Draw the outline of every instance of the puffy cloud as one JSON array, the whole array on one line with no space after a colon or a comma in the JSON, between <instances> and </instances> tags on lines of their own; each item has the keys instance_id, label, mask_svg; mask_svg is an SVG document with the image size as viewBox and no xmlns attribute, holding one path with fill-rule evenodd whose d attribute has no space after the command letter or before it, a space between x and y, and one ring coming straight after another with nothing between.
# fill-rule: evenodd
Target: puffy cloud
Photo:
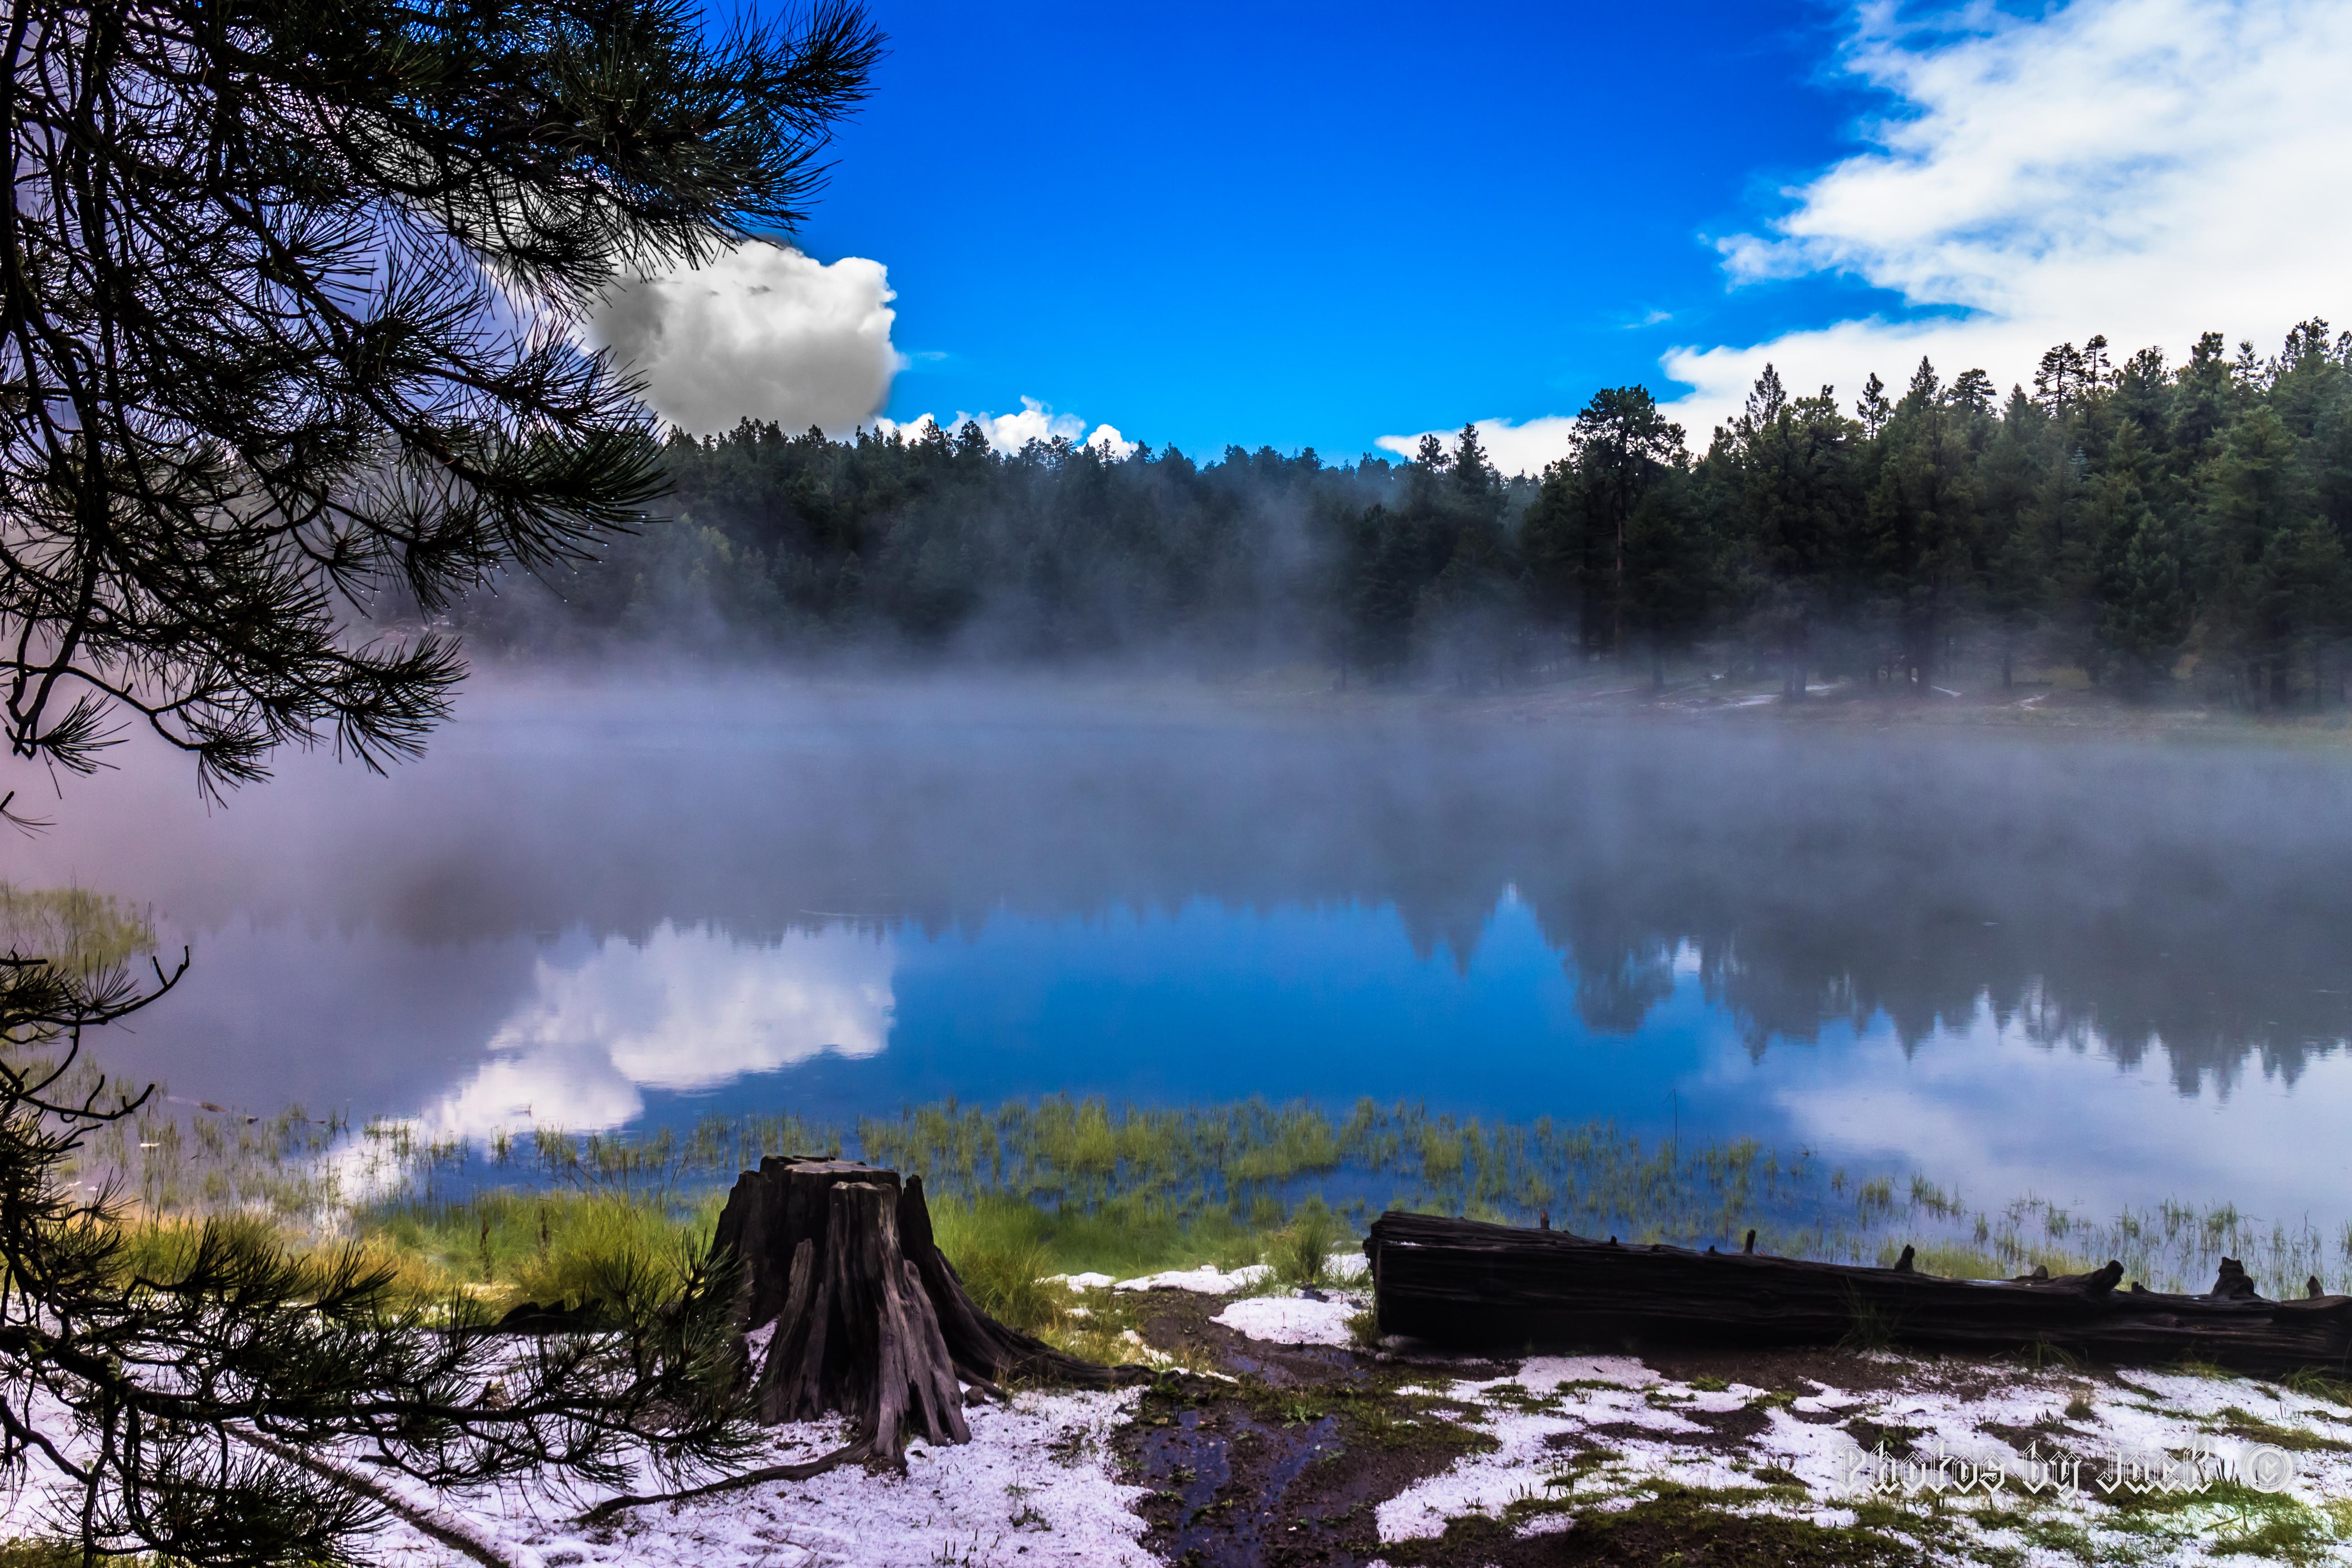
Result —
<instances>
[{"instance_id":1,"label":"puffy cloud","mask_svg":"<svg viewBox=\"0 0 2352 1568\"><path fill-rule=\"evenodd\" d=\"M1696 389L1674 406L1696 438L1734 411L1768 360L1793 387L1834 383L1848 402L1873 370L1898 387L1924 353L1947 374L1982 366L2002 384L2026 379L2043 348L2104 331L2117 355L2157 343L2179 358L2199 331L2216 330L2273 348L2304 317L2352 313L2344 257L2352 247L2352 214L2329 193L2352 157L2352 10L2330 0L2082 0L2032 18L1972 5L1926 31L1882 4L1864 10L1845 54L1846 68L1896 98L1900 108L1868 130L1872 147L1790 193L1795 205L1769 230L1721 242L1734 282L1822 272L1848 273L1942 316L1921 321L1846 321L1752 345L1681 348L1664 357L1668 374Z\"/></svg>"},{"instance_id":2,"label":"puffy cloud","mask_svg":"<svg viewBox=\"0 0 2352 1568\"><path fill-rule=\"evenodd\" d=\"M1031 441L1077 440L1085 434L1086 423L1075 415L1055 414L1049 405L1024 395L1019 412L999 416L957 414L956 424L959 429L968 419L982 428L994 450L1009 454L1019 451Z\"/></svg>"},{"instance_id":3,"label":"puffy cloud","mask_svg":"<svg viewBox=\"0 0 2352 1568\"><path fill-rule=\"evenodd\" d=\"M1089 436L1084 420L1073 415L1055 413L1051 405L1024 395L1019 412L998 416L957 412L950 421L940 421L928 412L904 423L883 418L875 423L880 433L910 441L922 439L932 427L943 427L952 435L967 422L979 426L994 451L1010 456L1017 453L1032 441L1049 442L1057 438L1097 447L1116 458L1133 452L1136 443L1125 439L1116 426L1099 423Z\"/></svg>"},{"instance_id":4,"label":"puffy cloud","mask_svg":"<svg viewBox=\"0 0 2352 1568\"><path fill-rule=\"evenodd\" d=\"M1734 286L1803 275L1845 274L1892 292L1927 320L1848 319L1747 345L1685 345L1663 357L1667 376L1694 389L1667 406L1697 447L1737 410L1768 361L1793 389L1833 384L1848 405L1874 371L1898 390L1924 354L1946 375L1982 367L2002 386L2027 380L2044 348L2104 332L2116 358L2155 343L2178 361L2199 331L2212 330L2274 350L2290 326L2309 316L2352 317L2352 208L2332 197L2339 171L2352 163L2352 8L2330 0L2081 0L2025 17L1978 4L1924 19L1880 3L1864 7L1840 60L1843 68L1895 100L1893 110L1864 129L1868 148L1787 193L1792 207L1764 231L1719 242ZM1503 468L1531 471L1567 450L1565 418L1479 425ZM1418 434L1381 438L1381 446L1410 454Z\"/></svg>"},{"instance_id":5,"label":"puffy cloud","mask_svg":"<svg viewBox=\"0 0 2352 1568\"><path fill-rule=\"evenodd\" d=\"M900 359L891 342L893 294L882 263L851 256L825 265L794 249L755 241L732 248L705 268L617 281L586 322L586 336L646 377L647 401L659 415L694 432L730 429L743 416L775 422L791 431L814 426L839 433L866 423L887 399Z\"/></svg>"},{"instance_id":6,"label":"puffy cloud","mask_svg":"<svg viewBox=\"0 0 2352 1568\"><path fill-rule=\"evenodd\" d=\"M1085 445L1095 447L1112 458L1125 458L1136 449L1139 443L1126 439L1115 426L1104 423L1098 425L1092 434L1086 438Z\"/></svg>"},{"instance_id":7,"label":"puffy cloud","mask_svg":"<svg viewBox=\"0 0 2352 1568\"><path fill-rule=\"evenodd\" d=\"M641 944L608 938L575 964L543 959L536 966L533 992L486 1042L490 1060L425 1113L419 1123L433 1135L476 1139L540 1124L583 1131L619 1126L643 1112L643 1089L709 1089L746 1074L772 1071L827 1052L856 1059L883 1051L893 1022L895 953L888 943L845 929L788 935L773 945L739 943L712 930L663 925Z\"/></svg>"},{"instance_id":8,"label":"puffy cloud","mask_svg":"<svg viewBox=\"0 0 2352 1568\"><path fill-rule=\"evenodd\" d=\"M911 444L924 439L940 426L932 415L927 412L907 422L895 421L886 416L878 417L874 422L877 432L887 438L894 438Z\"/></svg>"}]
</instances>

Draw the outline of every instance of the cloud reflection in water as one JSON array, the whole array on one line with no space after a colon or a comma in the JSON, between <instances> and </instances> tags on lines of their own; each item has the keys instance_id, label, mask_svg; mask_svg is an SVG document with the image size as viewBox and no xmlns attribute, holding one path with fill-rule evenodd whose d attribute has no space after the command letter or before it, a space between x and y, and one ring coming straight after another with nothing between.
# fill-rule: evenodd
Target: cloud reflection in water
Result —
<instances>
[{"instance_id":1,"label":"cloud reflection in water","mask_svg":"<svg viewBox=\"0 0 2352 1568\"><path fill-rule=\"evenodd\" d=\"M771 943L740 942L710 927L663 924L641 942L605 937L575 963L554 952L538 960L532 994L504 1020L487 1045L492 1060L422 1114L422 1129L436 1136L476 1139L534 1125L587 1131L622 1126L643 1112L645 1089L693 1092L803 1062L828 1051L852 1059L874 1057L887 1047L893 1021L895 952L890 939L840 928L787 933Z\"/></svg>"}]
</instances>

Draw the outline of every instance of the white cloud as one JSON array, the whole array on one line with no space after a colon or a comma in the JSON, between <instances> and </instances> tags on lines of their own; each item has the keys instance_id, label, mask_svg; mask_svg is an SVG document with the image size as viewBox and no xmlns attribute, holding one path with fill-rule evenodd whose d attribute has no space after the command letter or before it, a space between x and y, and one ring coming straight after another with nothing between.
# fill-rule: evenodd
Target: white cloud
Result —
<instances>
[{"instance_id":1,"label":"white cloud","mask_svg":"<svg viewBox=\"0 0 2352 1568\"><path fill-rule=\"evenodd\" d=\"M1085 422L1074 415L1055 414L1049 405L1024 395L1020 412L998 416L957 414L955 423L959 429L967 420L977 425L986 435L992 448L1007 455L1016 453L1032 441L1050 441L1057 437L1076 441L1085 434Z\"/></svg>"},{"instance_id":2,"label":"white cloud","mask_svg":"<svg viewBox=\"0 0 2352 1568\"><path fill-rule=\"evenodd\" d=\"M1114 457L1124 457L1134 449L1136 443L1125 439L1116 426L1100 423L1088 436L1085 420L1074 415L1055 413L1050 405L1024 395L1019 412L998 416L957 412L951 420L941 422L927 412L903 423L886 418L876 421L876 427L886 436L895 435L907 441L919 440L932 426L941 426L953 434L968 422L979 426L994 451L1008 456L1016 454L1032 441L1049 442L1057 438L1097 447Z\"/></svg>"},{"instance_id":3,"label":"white cloud","mask_svg":"<svg viewBox=\"0 0 2352 1568\"><path fill-rule=\"evenodd\" d=\"M1924 353L1947 374L1981 366L2003 386L2027 379L2042 349L2104 331L2117 355L2158 343L2177 360L2201 330L2274 349L2289 327L2309 315L2352 316L2352 215L2332 194L2352 155L2352 7L2307 0L2079 0L2040 18L2021 19L1979 5L1948 16L1944 32L1924 37L1881 5L1864 10L1844 61L1851 72L1895 96L1903 110L1871 128L1872 147L1790 194L1796 205L1769 233L1723 241L1727 269L1736 282L1833 270L1898 293L1910 305L1966 312L1926 322L1852 320L1745 347L1682 348L1664 357L1667 374L1696 390L1673 406L1698 438L1736 409L1768 360L1793 387L1834 383L1848 402L1873 370L1898 387Z\"/></svg>"},{"instance_id":4,"label":"white cloud","mask_svg":"<svg viewBox=\"0 0 2352 1568\"><path fill-rule=\"evenodd\" d=\"M1717 1043L1704 1079L1713 1092L1770 1104L1787 1116L1794 1138L1834 1161L1907 1162L1933 1178L1965 1176L1968 1199L1990 1206L2032 1193L2102 1219L2167 1196L2196 1205L2229 1200L2266 1219L2341 1221L2340 1199L2315 1199L2315 1173L2342 1164L2288 1154L2332 1147L2352 1101L2352 1054L2333 1052L2310 1058L2292 1084L2268 1071L2241 1071L2230 1086L2179 1093L2165 1048L2126 1067L2095 1037L2091 1050L2034 1044L1983 1009L1908 1052L1883 1023L1847 1044L1827 1031L1820 1046L1774 1045L1759 1063L1729 1034Z\"/></svg>"},{"instance_id":5,"label":"white cloud","mask_svg":"<svg viewBox=\"0 0 2352 1568\"><path fill-rule=\"evenodd\" d=\"M794 249L752 241L721 255L708 267L614 283L586 324L587 338L646 376L648 402L662 416L699 434L728 429L747 415L796 431L814 426L837 434L867 422L887 401L900 359L891 342L893 298L882 263L851 256L825 265Z\"/></svg>"},{"instance_id":6,"label":"white cloud","mask_svg":"<svg viewBox=\"0 0 2352 1568\"><path fill-rule=\"evenodd\" d=\"M1112 458L1124 458L1134 451L1138 443L1126 439L1115 426L1104 423L1098 425L1092 434L1086 438L1085 445L1095 447Z\"/></svg>"},{"instance_id":7,"label":"white cloud","mask_svg":"<svg viewBox=\"0 0 2352 1568\"><path fill-rule=\"evenodd\" d=\"M924 413L908 421L903 422L895 421L886 416L877 418L874 423L877 433L887 438L896 438L910 444L925 439L932 430L940 427L939 423L930 413Z\"/></svg>"},{"instance_id":8,"label":"white cloud","mask_svg":"<svg viewBox=\"0 0 2352 1568\"><path fill-rule=\"evenodd\" d=\"M888 943L845 929L789 935L773 945L739 943L711 930L665 925L640 945L606 938L583 962L570 965L543 959L536 966L534 992L486 1042L492 1059L424 1113L419 1122L431 1135L475 1140L538 1124L583 1131L621 1126L643 1112L643 1089L707 1089L745 1074L774 1070L829 1052L855 1059L884 1050L894 1017L894 952Z\"/></svg>"},{"instance_id":9,"label":"white cloud","mask_svg":"<svg viewBox=\"0 0 2352 1568\"><path fill-rule=\"evenodd\" d=\"M1517 423L1503 418L1475 421L1481 445L1491 465L1502 474L1539 474L1546 466L1568 453L1573 420L1570 416L1546 416ZM1376 445L1408 458L1415 457L1423 436L1417 434L1409 436L1384 436L1378 438ZM1451 451L1459 430L1434 432Z\"/></svg>"},{"instance_id":10,"label":"white cloud","mask_svg":"<svg viewBox=\"0 0 2352 1568\"><path fill-rule=\"evenodd\" d=\"M1845 320L1748 345L1681 346L1663 358L1667 376L1694 389L1666 407L1702 448L1713 426L1734 415L1766 362L1794 389L1832 384L1849 406L1872 372L1900 389L1923 354L1947 376L1983 367L2002 388L2027 380L2044 348L2104 332L2116 358L2154 343L2178 361L2203 330L2274 350L2293 323L2315 314L2352 325L2352 210L2334 194L2352 154L2352 8L2332 0L2079 0L2029 19L1975 4L1925 20L1877 3L1861 9L1842 67L1895 99L1895 110L1864 130L1871 147L1788 193L1793 206L1765 233L1719 242L1734 285L1809 274L1846 273L1941 315L1928 321ZM1481 422L1503 468L1532 470L1566 451L1567 419ZM1416 436L1382 437L1381 446L1410 453Z\"/></svg>"}]
</instances>

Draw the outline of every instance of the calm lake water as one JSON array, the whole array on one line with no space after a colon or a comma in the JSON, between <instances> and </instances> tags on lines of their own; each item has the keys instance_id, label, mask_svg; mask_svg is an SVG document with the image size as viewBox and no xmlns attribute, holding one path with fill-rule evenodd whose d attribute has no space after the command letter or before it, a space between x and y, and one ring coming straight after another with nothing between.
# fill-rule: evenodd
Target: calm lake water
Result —
<instances>
[{"instance_id":1,"label":"calm lake water","mask_svg":"<svg viewBox=\"0 0 2352 1568\"><path fill-rule=\"evenodd\" d=\"M476 1137L533 1121L586 1131L778 1108L835 1121L914 1101L1068 1092L1155 1103L1240 1098L1409 1100L1479 1117L1610 1119L1642 1133L1743 1134L1851 1163L1923 1169L1982 1204L2030 1193L2091 1206L2224 1198L2288 1221L2351 1212L2352 754L2326 750L1759 723L1531 724L1381 705L1234 704L1195 693L708 680L477 684L426 759L383 779L315 755L208 811L184 762L141 753L48 808L58 826L10 848L6 878L25 886L76 881L152 909L160 933L194 956L181 991L97 1044L110 1066L163 1078L173 1094L272 1112L291 1100Z\"/></svg>"}]
</instances>

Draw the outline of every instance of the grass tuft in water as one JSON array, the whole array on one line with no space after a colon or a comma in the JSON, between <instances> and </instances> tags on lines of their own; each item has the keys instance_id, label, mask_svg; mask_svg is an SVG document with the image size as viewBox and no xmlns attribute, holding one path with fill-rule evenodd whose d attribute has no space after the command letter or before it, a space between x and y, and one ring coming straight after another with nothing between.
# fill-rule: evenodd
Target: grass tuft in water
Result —
<instances>
[{"instance_id":1,"label":"grass tuft in water","mask_svg":"<svg viewBox=\"0 0 2352 1568\"><path fill-rule=\"evenodd\" d=\"M2222 1256L2242 1258L2267 1295L2300 1295L2307 1276L2340 1286L2352 1279L2352 1227L2266 1225L2230 1204L2130 1209L2102 1224L2032 1195L1998 1208L1971 1209L1933 1180L1829 1169L1804 1153L1790 1159L1745 1137L1704 1144L1648 1143L1605 1122L1488 1121L1361 1100L1343 1119L1314 1105L1241 1101L1156 1109L1052 1096L982 1108L950 1100L860 1121L848 1134L786 1114L707 1117L688 1129L580 1135L548 1127L509 1131L480 1145L430 1136L415 1124L313 1118L297 1105L268 1118L215 1107L159 1106L94 1138L81 1174L95 1188L109 1182L145 1218L257 1213L314 1241L399 1229L396 1245L460 1283L502 1289L516 1283L535 1227L487 1195L509 1189L607 1197L675 1220L768 1154L849 1154L924 1177L936 1210L1006 1205L985 1226L1020 1228L1059 1272L1099 1270L1118 1278L1209 1261L1227 1268L1265 1258L1295 1283L1317 1278L1316 1234L1334 1251L1362 1233L1375 1205L1524 1225L1547 1213L1555 1227L1646 1243L1735 1247L1751 1226L1762 1252L1885 1266L1909 1243L1923 1272L1967 1279L2083 1272L2113 1257L2152 1289L2204 1290ZM583 1285L534 1276L530 1289L580 1290Z\"/></svg>"}]
</instances>

